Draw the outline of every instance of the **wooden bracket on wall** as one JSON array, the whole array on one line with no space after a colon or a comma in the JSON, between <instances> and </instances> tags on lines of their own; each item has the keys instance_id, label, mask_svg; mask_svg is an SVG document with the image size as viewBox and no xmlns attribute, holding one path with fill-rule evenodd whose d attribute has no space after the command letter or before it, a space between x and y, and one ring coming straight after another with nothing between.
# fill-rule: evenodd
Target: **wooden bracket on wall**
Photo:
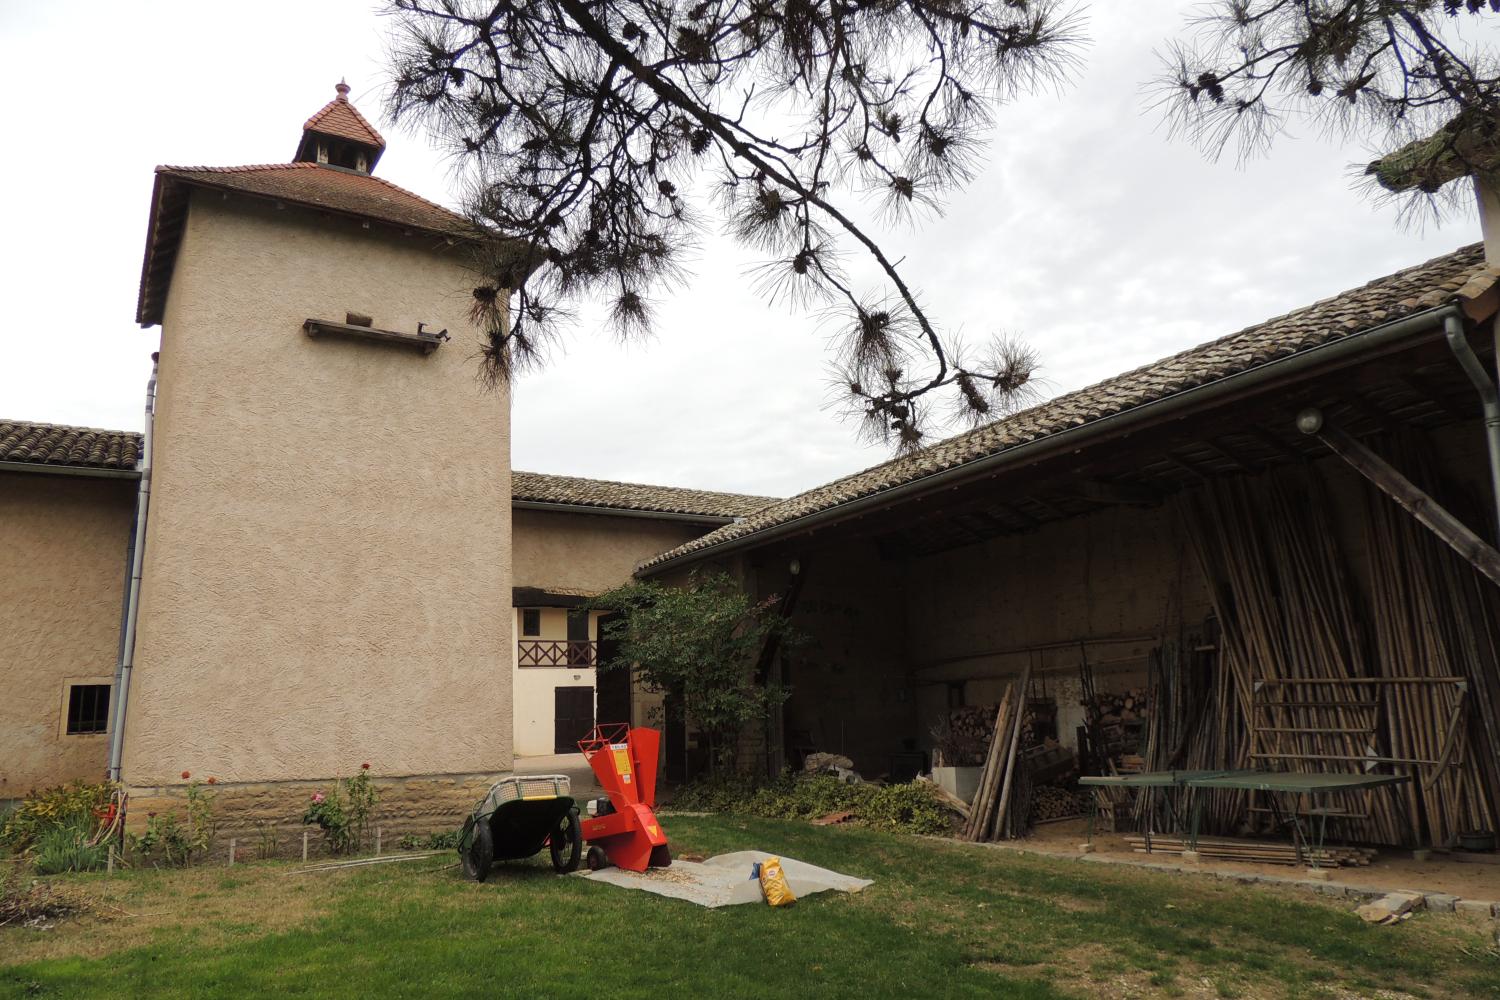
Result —
<instances>
[{"instance_id":1,"label":"wooden bracket on wall","mask_svg":"<svg viewBox=\"0 0 1500 1000\"><path fill-rule=\"evenodd\" d=\"M1368 447L1339 428L1327 423L1321 410L1309 409L1298 414L1296 424L1301 433L1316 436L1335 453L1436 535L1478 571L1500 586L1500 552L1492 547L1435 500Z\"/></svg>"},{"instance_id":2,"label":"wooden bracket on wall","mask_svg":"<svg viewBox=\"0 0 1500 1000\"><path fill-rule=\"evenodd\" d=\"M328 335L406 345L420 349L424 355L432 353L440 344L449 339L446 330L436 333L420 330L415 333L409 333L379 329L368 326L309 318L302 325L307 335L313 338Z\"/></svg>"}]
</instances>

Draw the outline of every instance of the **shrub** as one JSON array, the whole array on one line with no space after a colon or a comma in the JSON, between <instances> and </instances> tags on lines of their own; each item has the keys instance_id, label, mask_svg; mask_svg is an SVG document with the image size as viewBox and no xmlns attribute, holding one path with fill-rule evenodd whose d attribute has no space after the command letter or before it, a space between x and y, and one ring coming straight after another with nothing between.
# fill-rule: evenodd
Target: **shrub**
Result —
<instances>
[{"instance_id":1,"label":"shrub","mask_svg":"<svg viewBox=\"0 0 1500 1000\"><path fill-rule=\"evenodd\" d=\"M27 852L47 831L63 829L81 831L88 838L112 815L111 810L117 787L111 783L74 782L30 793L19 806L9 812L0 831L0 845L15 853Z\"/></svg>"},{"instance_id":2,"label":"shrub","mask_svg":"<svg viewBox=\"0 0 1500 1000\"><path fill-rule=\"evenodd\" d=\"M600 666L601 670L631 670L647 688L660 691L706 744L712 773L732 769L739 735L747 725L765 720L788 696L781 686L758 683L754 675L758 659L773 641L787 647L799 640L778 609L779 597L754 602L728 575L692 576L685 587L668 587L651 581L628 584L594 599L592 607L619 613L605 625L602 638L618 642L618 656Z\"/></svg>"},{"instance_id":3,"label":"shrub","mask_svg":"<svg viewBox=\"0 0 1500 1000\"><path fill-rule=\"evenodd\" d=\"M684 787L673 800L672 808L758 816L781 819L813 819L833 812L848 811L857 820L873 827L917 833L944 833L952 828L947 812L935 796L934 786L924 782L890 785L848 784L830 775L795 777L786 774L775 780L732 778L706 781Z\"/></svg>"},{"instance_id":4,"label":"shrub","mask_svg":"<svg viewBox=\"0 0 1500 1000\"><path fill-rule=\"evenodd\" d=\"M367 762L353 778L335 783L331 791L314 793L303 818L304 824L316 825L322 829L330 852L334 854L343 854L358 851L366 838L369 825L378 801L378 792L369 775L369 766Z\"/></svg>"},{"instance_id":5,"label":"shrub","mask_svg":"<svg viewBox=\"0 0 1500 1000\"><path fill-rule=\"evenodd\" d=\"M401 837L397 842L398 849L407 851L424 850L437 850L454 849L458 847L461 830L453 830L423 836L408 834Z\"/></svg>"},{"instance_id":6,"label":"shrub","mask_svg":"<svg viewBox=\"0 0 1500 1000\"><path fill-rule=\"evenodd\" d=\"M180 821L174 812L163 815L149 812L145 830L138 836L127 836L129 852L153 863L159 861L174 867L185 866L196 858L205 855L213 842L216 831L216 820L214 816L214 796L203 788L203 783L195 780L187 784L185 821Z\"/></svg>"}]
</instances>

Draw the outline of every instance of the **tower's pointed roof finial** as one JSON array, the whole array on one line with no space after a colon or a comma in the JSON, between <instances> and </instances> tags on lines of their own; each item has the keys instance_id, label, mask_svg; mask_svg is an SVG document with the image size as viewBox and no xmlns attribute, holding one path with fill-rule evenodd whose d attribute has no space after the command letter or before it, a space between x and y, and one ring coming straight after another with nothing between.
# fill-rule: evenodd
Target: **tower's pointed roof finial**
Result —
<instances>
[{"instance_id":1,"label":"tower's pointed roof finial","mask_svg":"<svg viewBox=\"0 0 1500 1000\"><path fill-rule=\"evenodd\" d=\"M369 172L373 169L385 146L385 141L355 107L348 97L351 89L342 77L335 88L337 96L304 123L302 140L294 157L295 161L321 163Z\"/></svg>"}]
</instances>

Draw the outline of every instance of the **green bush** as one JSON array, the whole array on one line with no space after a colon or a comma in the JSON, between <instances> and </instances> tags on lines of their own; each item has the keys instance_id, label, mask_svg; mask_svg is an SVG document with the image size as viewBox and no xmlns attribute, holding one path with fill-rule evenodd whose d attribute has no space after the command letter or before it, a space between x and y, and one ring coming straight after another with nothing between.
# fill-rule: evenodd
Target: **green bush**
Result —
<instances>
[{"instance_id":1,"label":"green bush","mask_svg":"<svg viewBox=\"0 0 1500 1000\"><path fill-rule=\"evenodd\" d=\"M112 798L117 788L112 783L75 782L30 793L20 804L5 815L0 831L0 846L17 854L27 851L47 832L53 830L83 830L90 834L111 817Z\"/></svg>"},{"instance_id":2,"label":"green bush","mask_svg":"<svg viewBox=\"0 0 1500 1000\"><path fill-rule=\"evenodd\" d=\"M104 843L92 845L87 843L88 833L76 827L54 827L43 832L33 844L33 864L37 875L48 875L99 870L106 866L108 846Z\"/></svg>"},{"instance_id":3,"label":"green bush","mask_svg":"<svg viewBox=\"0 0 1500 1000\"><path fill-rule=\"evenodd\" d=\"M402 836L397 842L398 849L407 851L424 850L440 850L453 849L458 847L461 830L452 830L439 833L433 833L425 836L410 834Z\"/></svg>"},{"instance_id":4,"label":"green bush","mask_svg":"<svg viewBox=\"0 0 1500 1000\"><path fill-rule=\"evenodd\" d=\"M303 824L316 825L323 830L328 847L333 854L349 854L358 852L366 839L371 819L378 800L378 792L369 774L370 764L365 762L353 778L336 781L331 791L314 793L303 817Z\"/></svg>"},{"instance_id":5,"label":"green bush","mask_svg":"<svg viewBox=\"0 0 1500 1000\"><path fill-rule=\"evenodd\" d=\"M682 788L671 803L675 809L736 814L782 819L812 819L835 812L848 811L857 820L873 827L916 833L944 833L951 829L948 813L935 796L933 786L924 782L891 785L847 784L830 775L796 777L785 775L775 780L732 778L700 782Z\"/></svg>"}]
</instances>

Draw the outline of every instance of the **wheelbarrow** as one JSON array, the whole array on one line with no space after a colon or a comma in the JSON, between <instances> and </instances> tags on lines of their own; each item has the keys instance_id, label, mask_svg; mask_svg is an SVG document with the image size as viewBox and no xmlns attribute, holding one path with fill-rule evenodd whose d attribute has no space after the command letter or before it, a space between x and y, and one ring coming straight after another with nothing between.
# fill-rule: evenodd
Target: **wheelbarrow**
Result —
<instances>
[{"instance_id":1,"label":"wheelbarrow","mask_svg":"<svg viewBox=\"0 0 1500 1000\"><path fill-rule=\"evenodd\" d=\"M504 778L494 784L468 817L460 833L458 848L464 874L480 883L486 879L494 862L532 857L545 848L549 849L552 863L558 873L573 872L579 867L582 842L578 809L570 793L570 779L564 775L528 775Z\"/></svg>"},{"instance_id":2,"label":"wheelbarrow","mask_svg":"<svg viewBox=\"0 0 1500 1000\"><path fill-rule=\"evenodd\" d=\"M589 843L587 865L593 871L610 864L639 873L650 867L668 867L672 860L666 835L654 814L660 734L657 730L620 723L596 726L578 745L608 798L595 800L594 815L582 819L583 833Z\"/></svg>"}]
</instances>

